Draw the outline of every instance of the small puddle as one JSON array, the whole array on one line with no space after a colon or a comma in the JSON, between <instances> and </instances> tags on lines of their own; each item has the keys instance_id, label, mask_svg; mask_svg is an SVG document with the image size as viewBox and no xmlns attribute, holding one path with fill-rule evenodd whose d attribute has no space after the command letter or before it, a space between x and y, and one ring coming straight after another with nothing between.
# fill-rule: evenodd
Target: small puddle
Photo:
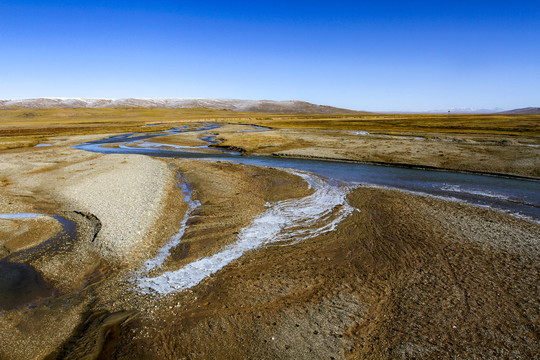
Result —
<instances>
[{"instance_id":1,"label":"small puddle","mask_svg":"<svg viewBox=\"0 0 540 360\"><path fill-rule=\"evenodd\" d=\"M8 310L19 307L24 305L33 304L52 297L58 294L57 290L43 278L41 274L33 267L25 262L34 260L46 254L49 256L56 253L71 251L77 239L77 228L76 223L61 216L53 214L25 213L14 213L10 214L0 214L0 219L20 219L35 218L41 216L53 216L62 226L62 230L52 238L34 247L11 254L0 261L0 310Z\"/></svg>"},{"instance_id":2,"label":"small puddle","mask_svg":"<svg viewBox=\"0 0 540 360\"><path fill-rule=\"evenodd\" d=\"M50 284L46 282L38 271L30 265L22 263L13 263L5 261L0 261L0 310L9 310L24 305L37 302L54 296L57 292Z\"/></svg>"}]
</instances>

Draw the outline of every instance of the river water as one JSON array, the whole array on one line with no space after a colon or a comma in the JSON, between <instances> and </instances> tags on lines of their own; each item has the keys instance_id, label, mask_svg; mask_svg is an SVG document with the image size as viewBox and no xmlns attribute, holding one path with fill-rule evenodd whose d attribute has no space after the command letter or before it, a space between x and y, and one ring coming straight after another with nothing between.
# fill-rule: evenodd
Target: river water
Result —
<instances>
[{"instance_id":1,"label":"river water","mask_svg":"<svg viewBox=\"0 0 540 360\"><path fill-rule=\"evenodd\" d=\"M194 159L215 159L251 165L274 167L305 171L346 183L393 188L418 193L471 203L480 206L486 206L540 223L540 181L445 171L429 170L345 162L283 158L267 156L242 155L233 151L212 150L205 146L200 147L162 146L144 141L157 137L191 131L202 132L200 138L210 143L216 143L208 132L219 127L219 124L205 124L196 129L176 128L164 132L148 134L138 133L120 135L81 144L74 147L83 150L102 153L141 154L162 157ZM116 145L119 147L103 147L103 145Z\"/></svg>"}]
</instances>

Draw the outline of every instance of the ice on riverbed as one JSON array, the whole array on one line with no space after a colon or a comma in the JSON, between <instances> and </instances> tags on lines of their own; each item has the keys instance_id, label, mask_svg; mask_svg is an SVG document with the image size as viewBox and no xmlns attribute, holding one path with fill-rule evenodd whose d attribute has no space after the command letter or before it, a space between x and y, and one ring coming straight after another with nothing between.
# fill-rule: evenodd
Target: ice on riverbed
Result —
<instances>
[{"instance_id":1,"label":"ice on riverbed","mask_svg":"<svg viewBox=\"0 0 540 360\"><path fill-rule=\"evenodd\" d=\"M196 285L208 276L215 273L248 251L256 249L268 244L290 242L298 242L334 230L338 224L355 209L348 204L346 198L351 188L330 183L322 178L311 174L290 171L306 180L314 190L314 194L298 199L290 199L268 204L267 210L256 218L249 226L241 230L235 243L226 247L221 251L211 256L199 259L178 270L165 272L157 277L139 277L136 281L138 289L144 293L153 293L166 294L187 289Z\"/></svg>"},{"instance_id":2,"label":"ice on riverbed","mask_svg":"<svg viewBox=\"0 0 540 360\"><path fill-rule=\"evenodd\" d=\"M192 199L192 190L186 181L179 176L183 197L188 206L188 207L182 221L178 232L170 238L166 245L159 249L159 250L155 257L146 261L144 265L143 272L147 272L155 268L162 266L166 259L170 255L170 251L179 244L187 228L187 222L190 216L191 212L200 206L200 201Z\"/></svg>"},{"instance_id":3,"label":"ice on riverbed","mask_svg":"<svg viewBox=\"0 0 540 360\"><path fill-rule=\"evenodd\" d=\"M482 190L466 187L458 185L450 185L446 184L441 187L441 190L453 192L458 193L463 193L475 195L485 197L498 199L503 200L511 200L511 198L503 194L500 194L492 191Z\"/></svg>"},{"instance_id":4,"label":"ice on riverbed","mask_svg":"<svg viewBox=\"0 0 540 360\"><path fill-rule=\"evenodd\" d=\"M506 214L513 217L537 224L540 224L540 221L532 217L513 211L492 206L493 205L475 203L462 199L446 195L437 195L425 192L402 189L390 186L378 185L367 183L355 182L356 186L369 187L367 188L385 189L395 191L403 192L424 197L436 198L441 200L459 203L481 208L489 209L498 212ZM440 188L444 190L447 185L446 190L457 189L461 188L457 185L448 185L448 184ZM510 200L510 198L503 195L500 199L506 198Z\"/></svg>"},{"instance_id":5,"label":"ice on riverbed","mask_svg":"<svg viewBox=\"0 0 540 360\"><path fill-rule=\"evenodd\" d=\"M128 149L132 147L149 148L161 148L166 147L178 149L184 149L197 148L195 147L178 145L161 143L144 141L136 141L138 142L129 143L129 145L120 145L119 147L124 149Z\"/></svg>"}]
</instances>

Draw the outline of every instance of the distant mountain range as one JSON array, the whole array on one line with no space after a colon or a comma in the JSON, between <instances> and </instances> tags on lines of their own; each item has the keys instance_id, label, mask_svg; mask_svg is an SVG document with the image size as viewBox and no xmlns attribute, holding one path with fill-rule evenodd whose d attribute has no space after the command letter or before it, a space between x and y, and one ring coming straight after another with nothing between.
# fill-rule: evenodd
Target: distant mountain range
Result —
<instances>
[{"instance_id":1,"label":"distant mountain range","mask_svg":"<svg viewBox=\"0 0 540 360\"><path fill-rule=\"evenodd\" d=\"M133 98L119 99L50 98L34 98L32 99L6 100L0 100L0 109L32 109L55 108L118 108L123 107L152 108L207 108L221 110L227 110L243 112L293 113L322 114L345 114L364 113L362 112L322 105L318 105L302 101L247 100L225 99L140 99Z\"/></svg>"},{"instance_id":2,"label":"distant mountain range","mask_svg":"<svg viewBox=\"0 0 540 360\"><path fill-rule=\"evenodd\" d=\"M527 108L523 108L499 112L499 114L540 114L540 107L525 107Z\"/></svg>"},{"instance_id":3,"label":"distant mountain range","mask_svg":"<svg viewBox=\"0 0 540 360\"><path fill-rule=\"evenodd\" d=\"M424 113L437 114L444 114L448 113L455 114L486 114L497 113L505 110L501 108L486 109L468 108L449 108L451 109L441 110L437 110L427 111Z\"/></svg>"},{"instance_id":4,"label":"distant mountain range","mask_svg":"<svg viewBox=\"0 0 540 360\"><path fill-rule=\"evenodd\" d=\"M413 112L409 111L405 112L389 112L395 114L540 114L540 108L536 107L528 107L524 108L509 110L505 110L501 108L484 109L468 108L452 108L444 110L439 110L423 111Z\"/></svg>"},{"instance_id":5,"label":"distant mountain range","mask_svg":"<svg viewBox=\"0 0 540 360\"><path fill-rule=\"evenodd\" d=\"M357 111L329 106L313 104L308 102L291 100L292 101L252 100L226 99L166 98L162 99L142 99L136 98L114 99L59 98L34 98L30 99L0 100L0 110L13 109L73 108L118 108L125 107L148 108L204 108L245 112L278 113L286 114L290 113L321 114L368 114L371 112ZM388 112L396 114L416 113L421 114L515 114L540 114L540 107L528 107L514 110L505 110L500 108L488 109L461 108L416 112Z\"/></svg>"}]
</instances>

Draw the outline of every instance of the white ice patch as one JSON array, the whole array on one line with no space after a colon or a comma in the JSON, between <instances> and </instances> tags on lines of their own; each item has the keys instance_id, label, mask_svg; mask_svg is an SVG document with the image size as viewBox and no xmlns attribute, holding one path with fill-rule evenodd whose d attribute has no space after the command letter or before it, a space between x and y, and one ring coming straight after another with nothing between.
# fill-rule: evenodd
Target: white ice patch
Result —
<instances>
[{"instance_id":1,"label":"white ice patch","mask_svg":"<svg viewBox=\"0 0 540 360\"><path fill-rule=\"evenodd\" d=\"M138 142L129 143L129 145L125 145L123 144L118 147L122 148L127 149L134 147L145 148L161 148L166 147L178 149L194 148L196 147L185 146L170 144L159 143L143 141L136 141Z\"/></svg>"},{"instance_id":2,"label":"white ice patch","mask_svg":"<svg viewBox=\"0 0 540 360\"><path fill-rule=\"evenodd\" d=\"M358 135L370 135L370 133L366 131L356 131L355 134Z\"/></svg>"},{"instance_id":3,"label":"white ice patch","mask_svg":"<svg viewBox=\"0 0 540 360\"><path fill-rule=\"evenodd\" d=\"M421 137L414 137L400 136L399 139L408 140L424 140L427 138Z\"/></svg>"},{"instance_id":4,"label":"white ice patch","mask_svg":"<svg viewBox=\"0 0 540 360\"><path fill-rule=\"evenodd\" d=\"M0 214L0 219L19 219L36 218L44 215L45 214L33 213L9 213L5 214Z\"/></svg>"},{"instance_id":5,"label":"white ice patch","mask_svg":"<svg viewBox=\"0 0 540 360\"><path fill-rule=\"evenodd\" d=\"M441 190L454 192L459 193L465 193L485 197L498 199L503 200L511 200L511 198L505 195L490 191L473 189L456 185L442 185Z\"/></svg>"},{"instance_id":6,"label":"white ice patch","mask_svg":"<svg viewBox=\"0 0 540 360\"><path fill-rule=\"evenodd\" d=\"M257 132L273 130L271 128L259 126L253 125L247 125L253 128L252 129L246 130L237 131L238 133L253 132Z\"/></svg>"},{"instance_id":7,"label":"white ice patch","mask_svg":"<svg viewBox=\"0 0 540 360\"><path fill-rule=\"evenodd\" d=\"M34 146L35 147L47 147L52 146L52 144L46 143L40 143Z\"/></svg>"},{"instance_id":8,"label":"white ice patch","mask_svg":"<svg viewBox=\"0 0 540 360\"><path fill-rule=\"evenodd\" d=\"M166 245L159 249L155 257L146 261L143 268L142 273L147 272L155 268L162 266L165 261L170 254L170 251L179 244L187 228L187 222L190 216L191 212L200 206L200 201L192 199L192 192L191 190L185 181L181 182L183 197L188 206L188 207L181 223L179 231L174 235L170 238Z\"/></svg>"},{"instance_id":9,"label":"white ice patch","mask_svg":"<svg viewBox=\"0 0 540 360\"><path fill-rule=\"evenodd\" d=\"M135 281L139 290L144 293L150 293L167 294L187 289L198 284L206 277L218 271L247 252L269 244L290 241L294 243L334 230L338 224L355 209L347 203L346 197L351 188L332 184L318 176L293 171L289 171L305 179L314 190L314 194L298 199L290 199L268 204L267 210L256 218L251 225L241 230L235 243L227 246L222 250L214 255L197 260L180 269L166 272L156 277L139 277Z\"/></svg>"},{"instance_id":10,"label":"white ice patch","mask_svg":"<svg viewBox=\"0 0 540 360\"><path fill-rule=\"evenodd\" d=\"M143 141L132 142L134 143L123 144L118 147L124 149L129 149L134 147L146 149L151 148L164 149L168 148L177 149L181 149L185 150L194 149L208 148L208 145L192 146L169 144L153 142Z\"/></svg>"}]
</instances>

